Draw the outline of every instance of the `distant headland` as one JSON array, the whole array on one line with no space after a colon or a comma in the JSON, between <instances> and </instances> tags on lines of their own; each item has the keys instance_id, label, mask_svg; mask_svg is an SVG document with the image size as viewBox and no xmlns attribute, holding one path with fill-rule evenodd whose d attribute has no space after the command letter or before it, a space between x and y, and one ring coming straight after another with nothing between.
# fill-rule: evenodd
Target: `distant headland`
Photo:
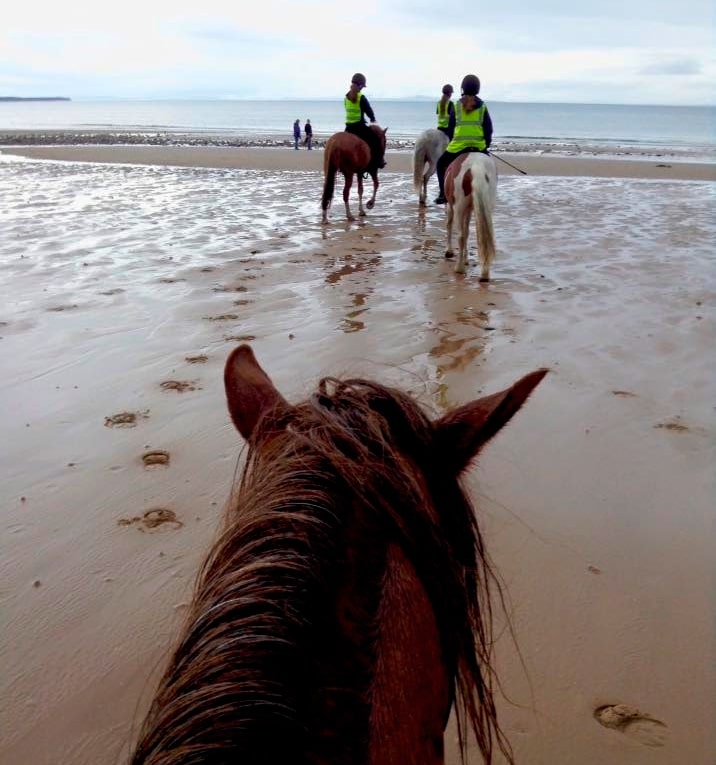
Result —
<instances>
[{"instance_id":1,"label":"distant headland","mask_svg":"<svg viewBox=\"0 0 716 765\"><path fill-rule=\"evenodd\" d=\"M0 102L14 102L37 101L71 101L71 98L67 97L20 97L0 96Z\"/></svg>"}]
</instances>

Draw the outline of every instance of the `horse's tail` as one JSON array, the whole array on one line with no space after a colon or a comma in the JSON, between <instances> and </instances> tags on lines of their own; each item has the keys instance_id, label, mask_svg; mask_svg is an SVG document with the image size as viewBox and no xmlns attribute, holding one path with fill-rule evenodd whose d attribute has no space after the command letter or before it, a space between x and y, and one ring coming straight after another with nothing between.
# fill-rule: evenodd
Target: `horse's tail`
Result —
<instances>
[{"instance_id":1,"label":"horse's tail","mask_svg":"<svg viewBox=\"0 0 716 765\"><path fill-rule=\"evenodd\" d=\"M331 147L327 147L324 154L324 183L321 206L324 213L330 205L334 194L335 184L335 180L337 169L333 161Z\"/></svg>"},{"instance_id":2,"label":"horse's tail","mask_svg":"<svg viewBox=\"0 0 716 765\"><path fill-rule=\"evenodd\" d=\"M482 279L488 279L490 267L494 259L496 250L492 216L496 194L497 175L494 169L494 161L490 157L480 168L473 168L472 179L472 194L473 208L475 212L478 249L481 265Z\"/></svg>"},{"instance_id":3,"label":"horse's tail","mask_svg":"<svg viewBox=\"0 0 716 765\"><path fill-rule=\"evenodd\" d=\"M426 143L419 139L415 149L413 163L413 182L415 193L422 194L423 179L425 172L425 163L428 161Z\"/></svg>"}]
</instances>

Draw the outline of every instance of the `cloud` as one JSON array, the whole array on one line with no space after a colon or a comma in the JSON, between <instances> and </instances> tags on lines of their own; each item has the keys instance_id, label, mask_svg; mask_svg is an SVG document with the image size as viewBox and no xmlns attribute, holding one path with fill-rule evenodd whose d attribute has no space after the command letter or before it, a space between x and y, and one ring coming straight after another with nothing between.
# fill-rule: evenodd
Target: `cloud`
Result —
<instances>
[{"instance_id":1,"label":"cloud","mask_svg":"<svg viewBox=\"0 0 716 765\"><path fill-rule=\"evenodd\" d=\"M505 0L478 8L466 0L453 0L447 5L428 0L365 0L348 14L343 6L324 0L304 0L298 5L276 0L263 0L249 7L222 0L154 0L124 0L121 11L107 11L94 0L76 0L69 7L41 0L34 4L14 4L4 10L0 38L0 94L27 95L50 91L74 97L239 97L280 98L342 97L353 71L366 71L369 98L409 97L417 93L437 95L444 81L458 82L470 70L481 76L486 99L651 102L656 98L672 103L712 103L716 95L706 84L716 77L716 62L713 51L710 0L683 0L677 7L665 0L583 0L578 4L564 0L541 0L537 5L518 0ZM657 84L658 75L672 77Z\"/></svg>"},{"instance_id":2,"label":"cloud","mask_svg":"<svg viewBox=\"0 0 716 765\"><path fill-rule=\"evenodd\" d=\"M643 75L684 76L697 75L703 73L703 67L700 61L692 58L686 58L668 61L659 61L643 67L638 72Z\"/></svg>"}]
</instances>

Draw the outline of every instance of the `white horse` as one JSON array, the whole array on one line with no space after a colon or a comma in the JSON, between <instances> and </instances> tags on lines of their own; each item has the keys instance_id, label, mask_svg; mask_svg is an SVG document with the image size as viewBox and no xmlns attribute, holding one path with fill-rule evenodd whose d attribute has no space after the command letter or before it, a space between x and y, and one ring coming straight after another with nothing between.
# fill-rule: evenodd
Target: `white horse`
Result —
<instances>
[{"instance_id":1,"label":"white horse","mask_svg":"<svg viewBox=\"0 0 716 765\"><path fill-rule=\"evenodd\" d=\"M448 137L438 129L430 128L421 133L416 141L413 160L413 179L415 191L419 196L419 205L426 205L427 185L428 181L435 172L437 161L444 151L449 142Z\"/></svg>"},{"instance_id":2,"label":"white horse","mask_svg":"<svg viewBox=\"0 0 716 765\"><path fill-rule=\"evenodd\" d=\"M470 221L474 210L476 220L477 246L481 267L480 281L489 281L490 266L495 255L495 243L492 216L496 198L497 182L497 170L495 161L491 156L478 152L472 152L458 157L448 167L445 178L445 189L448 202L447 217L447 249L444 256L449 259L455 255L452 246L452 229L455 216L459 227L459 256L455 268L456 273L465 274L467 262L467 245Z\"/></svg>"}]
</instances>

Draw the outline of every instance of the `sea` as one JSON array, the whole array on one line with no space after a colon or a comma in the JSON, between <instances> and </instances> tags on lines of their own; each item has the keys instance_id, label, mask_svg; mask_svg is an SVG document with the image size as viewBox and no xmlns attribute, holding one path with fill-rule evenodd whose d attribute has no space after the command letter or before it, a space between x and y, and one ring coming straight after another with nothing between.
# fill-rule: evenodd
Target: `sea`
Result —
<instances>
[{"instance_id":1,"label":"sea","mask_svg":"<svg viewBox=\"0 0 716 765\"><path fill-rule=\"evenodd\" d=\"M101 100L93 101L40 101L0 102L0 143L18 143L16 133L39 132L57 135L67 130L75 133L74 142L95 142L97 134L115 133L121 143L121 136L133 135L136 143L146 136L161 137L160 142L227 145L283 145L291 142L293 120L311 120L317 141L343 128L343 106L340 100ZM504 102L487 100L495 129L494 146L504 151L551 152L574 154L668 156L678 159L716 162L716 106L677 106ZM435 100L371 100L379 124L388 128L389 148L410 148L421 131L435 125ZM35 142L50 142L39 138Z\"/></svg>"}]
</instances>

